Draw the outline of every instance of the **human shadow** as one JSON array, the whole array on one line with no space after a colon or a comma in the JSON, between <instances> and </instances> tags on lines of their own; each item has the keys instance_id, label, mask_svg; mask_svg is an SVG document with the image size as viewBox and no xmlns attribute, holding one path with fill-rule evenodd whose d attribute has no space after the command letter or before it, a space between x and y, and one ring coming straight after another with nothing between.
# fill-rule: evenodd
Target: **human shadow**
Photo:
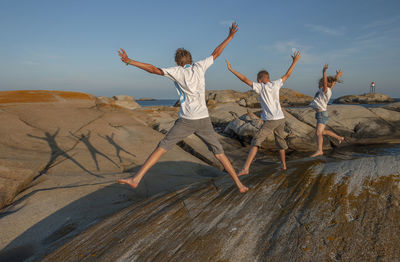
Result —
<instances>
[{"instance_id":1,"label":"human shadow","mask_svg":"<svg viewBox=\"0 0 400 262\"><path fill-rule=\"evenodd\" d=\"M80 168L87 173L93 176L98 177L103 177L96 174L95 174L84 167L84 166L71 156L65 151L61 149L57 143L56 138L60 130L58 127L56 131L54 134L50 134L49 132L45 132L45 136L43 137L36 136L29 134L26 135L28 136L37 139L39 139L47 142L51 150L50 157L50 158L48 162L44 168L34 179L36 179L43 174L47 172L47 171L54 163L59 157L63 157L70 160Z\"/></svg>"},{"instance_id":2,"label":"human shadow","mask_svg":"<svg viewBox=\"0 0 400 262\"><path fill-rule=\"evenodd\" d=\"M96 168L98 171L100 170L97 158L97 155L99 155L105 158L111 162L117 167L119 168L119 165L116 163L110 158L105 154L101 152L93 146L89 140L90 139L91 131L89 130L87 134L87 135L82 134L79 136L76 135L71 132L68 132L79 141L83 142L87 148L90 153L93 160L95 162Z\"/></svg>"},{"instance_id":3,"label":"human shadow","mask_svg":"<svg viewBox=\"0 0 400 262\"><path fill-rule=\"evenodd\" d=\"M113 183L83 197L63 207L32 226L8 244L0 253L0 261L23 261L27 260L40 261L45 255L54 251L88 228L103 220L107 217L134 203L140 203L153 196L175 191L196 182L203 183L219 177L223 174L220 170L203 164L184 161L179 162L171 161L157 163L146 175L137 189L133 189L126 185L122 185ZM68 185L38 189L34 192L53 191L71 189L81 186L91 186L88 184L81 185ZM24 199L19 205L25 204L29 205L29 197ZM135 172L141 167L132 168L130 172ZM17 215L18 211L16 212L9 215ZM132 174L126 173L125 177Z\"/></svg>"},{"instance_id":4,"label":"human shadow","mask_svg":"<svg viewBox=\"0 0 400 262\"><path fill-rule=\"evenodd\" d=\"M116 156L118 157L120 163L122 163L122 159L121 158L120 153L123 152L130 155L134 157L136 157L136 155L132 153L131 153L123 148L115 142L114 137L114 133L112 133L111 136L107 135L105 136L101 136L99 133L98 136L108 141L111 145L115 147L116 152Z\"/></svg>"}]
</instances>

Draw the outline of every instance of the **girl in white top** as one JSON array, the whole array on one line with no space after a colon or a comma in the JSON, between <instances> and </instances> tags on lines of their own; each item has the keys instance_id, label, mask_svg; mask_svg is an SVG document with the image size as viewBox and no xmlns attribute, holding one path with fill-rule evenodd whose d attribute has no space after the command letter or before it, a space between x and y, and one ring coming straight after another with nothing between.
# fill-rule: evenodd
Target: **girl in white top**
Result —
<instances>
[{"instance_id":1,"label":"girl in white top","mask_svg":"<svg viewBox=\"0 0 400 262\"><path fill-rule=\"evenodd\" d=\"M332 94L332 89L336 83L336 82L340 82L340 78L343 74L341 70L336 71L336 77L331 76L327 77L326 72L328 66L326 63L323 68L323 78L320 79L319 84L319 89L316 94L313 101L310 105L316 112L315 118L317 119L316 131L317 149L315 153L311 157L323 155L323 135L327 135L336 138L340 143L345 139L340 136L329 130L325 130L326 124L329 118L327 108L327 106Z\"/></svg>"}]
</instances>

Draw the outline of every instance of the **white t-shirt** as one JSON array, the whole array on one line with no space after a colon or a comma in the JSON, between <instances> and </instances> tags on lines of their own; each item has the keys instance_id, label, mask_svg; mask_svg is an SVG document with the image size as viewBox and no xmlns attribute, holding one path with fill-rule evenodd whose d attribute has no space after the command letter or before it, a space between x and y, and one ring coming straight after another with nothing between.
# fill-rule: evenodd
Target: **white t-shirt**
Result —
<instances>
[{"instance_id":1,"label":"white t-shirt","mask_svg":"<svg viewBox=\"0 0 400 262\"><path fill-rule=\"evenodd\" d=\"M327 106L332 94L331 87L330 89L328 86L326 94L323 90L323 88L319 88L319 89L310 105L312 108L320 112L321 111L327 111Z\"/></svg>"},{"instance_id":2,"label":"white t-shirt","mask_svg":"<svg viewBox=\"0 0 400 262\"><path fill-rule=\"evenodd\" d=\"M180 105L179 117L187 119L200 119L209 117L208 109L207 109L205 97L205 72L214 62L213 56L210 56L191 65L186 65L185 67L179 66L161 69L164 73L165 76L174 81L180 99L181 107Z\"/></svg>"},{"instance_id":3,"label":"white t-shirt","mask_svg":"<svg viewBox=\"0 0 400 262\"><path fill-rule=\"evenodd\" d=\"M283 119L284 115L281 108L279 97L279 90L283 85L282 79L277 80L266 83L259 83L253 82L252 88L256 93L260 95L261 105L263 110L261 116L262 120L276 120Z\"/></svg>"}]
</instances>

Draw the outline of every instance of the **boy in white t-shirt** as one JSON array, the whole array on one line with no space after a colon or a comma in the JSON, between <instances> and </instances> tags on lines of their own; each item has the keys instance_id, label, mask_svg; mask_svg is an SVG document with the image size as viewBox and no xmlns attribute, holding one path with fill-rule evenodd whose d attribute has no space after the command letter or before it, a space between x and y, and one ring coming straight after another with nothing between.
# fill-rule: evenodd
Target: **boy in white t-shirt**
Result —
<instances>
[{"instance_id":1,"label":"boy in white t-shirt","mask_svg":"<svg viewBox=\"0 0 400 262\"><path fill-rule=\"evenodd\" d=\"M176 51L175 60L178 66L174 67L160 69L152 65L136 61L128 58L126 52L122 49L118 52L122 61L128 65L133 65L150 73L165 76L174 82L180 98L180 107L179 116L174 125L152 154L149 157L135 176L127 179L117 180L122 184L127 184L134 188L138 186L141 180L146 173L159 159L163 155L177 143L190 135L194 133L207 143L217 158L222 164L227 172L231 175L241 193L246 193L249 189L242 184L237 175L229 160L226 156L214 130L208 114L205 98L205 71L212 65L214 61L223 51L226 46L233 38L238 29L235 21L230 28L228 37L213 51L212 55L203 60L193 63L191 55L187 50L180 48Z\"/></svg>"},{"instance_id":2,"label":"boy in white t-shirt","mask_svg":"<svg viewBox=\"0 0 400 262\"><path fill-rule=\"evenodd\" d=\"M281 165L281 170L286 170L285 151L288 147L285 138L285 133L284 128L285 122L279 99L279 90L290 76L295 66L300 58L300 52L296 51L292 57L293 61L286 74L279 79L274 81L270 81L269 74L266 70L261 70L257 75L257 83L250 80L240 73L232 69L230 64L226 59L228 70L230 71L242 81L251 87L254 91L260 95L262 110L261 118L264 120L264 124L254 137L251 144L252 145L246 161L242 170L238 175L240 176L249 174L249 169L251 164L255 157L259 147L260 147L262 142L265 140L269 133L274 132L275 142L280 151Z\"/></svg>"},{"instance_id":3,"label":"boy in white t-shirt","mask_svg":"<svg viewBox=\"0 0 400 262\"><path fill-rule=\"evenodd\" d=\"M332 89L339 80L343 73L341 70L336 71L336 76L327 76L326 71L328 69L328 65L326 63L323 68L323 77L319 81L319 89L315 95L314 99L310 105L316 112L315 117L317 121L316 130L317 149L315 153L310 157L314 157L323 155L323 135L327 135L336 138L340 143L345 139L340 136L329 130L325 130L326 124L329 118L327 108L330 99L332 94Z\"/></svg>"}]
</instances>

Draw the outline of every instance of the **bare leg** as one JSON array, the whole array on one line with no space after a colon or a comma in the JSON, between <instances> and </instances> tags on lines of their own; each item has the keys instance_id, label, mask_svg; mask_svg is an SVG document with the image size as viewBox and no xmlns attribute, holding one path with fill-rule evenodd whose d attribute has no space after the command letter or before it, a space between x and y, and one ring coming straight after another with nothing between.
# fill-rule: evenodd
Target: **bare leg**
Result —
<instances>
[{"instance_id":1,"label":"bare leg","mask_svg":"<svg viewBox=\"0 0 400 262\"><path fill-rule=\"evenodd\" d=\"M249 152L247 159L242 169L239 173L238 176L247 175L249 174L249 170L250 166L254 159L256 155L258 150L258 146L252 146L252 147Z\"/></svg>"},{"instance_id":2,"label":"bare leg","mask_svg":"<svg viewBox=\"0 0 400 262\"><path fill-rule=\"evenodd\" d=\"M320 123L318 124L317 125L316 135L317 147L317 151L310 157L314 157L323 155L323 135L325 127L325 125Z\"/></svg>"},{"instance_id":3,"label":"bare leg","mask_svg":"<svg viewBox=\"0 0 400 262\"><path fill-rule=\"evenodd\" d=\"M286 170L287 169L286 164L285 150L283 149L282 149L278 152L280 152L281 164L281 168L282 170Z\"/></svg>"},{"instance_id":4,"label":"bare leg","mask_svg":"<svg viewBox=\"0 0 400 262\"><path fill-rule=\"evenodd\" d=\"M221 163L224 167L225 169L230 175L235 182L238 188L241 193L244 193L248 191L248 188L242 184L237 175L229 160L226 156L225 154L215 154L216 157Z\"/></svg>"},{"instance_id":5,"label":"bare leg","mask_svg":"<svg viewBox=\"0 0 400 262\"><path fill-rule=\"evenodd\" d=\"M337 139L339 143L340 144L344 139L345 138L338 135L333 132L328 130L324 130L323 133L323 135L327 135Z\"/></svg>"},{"instance_id":6,"label":"bare leg","mask_svg":"<svg viewBox=\"0 0 400 262\"><path fill-rule=\"evenodd\" d=\"M140 182L143 177L152 166L157 163L161 156L165 154L167 151L161 147L157 147L153 152L148 158L135 176L130 178L117 180L118 183L123 184L127 184L132 187L135 188L139 185Z\"/></svg>"}]
</instances>

